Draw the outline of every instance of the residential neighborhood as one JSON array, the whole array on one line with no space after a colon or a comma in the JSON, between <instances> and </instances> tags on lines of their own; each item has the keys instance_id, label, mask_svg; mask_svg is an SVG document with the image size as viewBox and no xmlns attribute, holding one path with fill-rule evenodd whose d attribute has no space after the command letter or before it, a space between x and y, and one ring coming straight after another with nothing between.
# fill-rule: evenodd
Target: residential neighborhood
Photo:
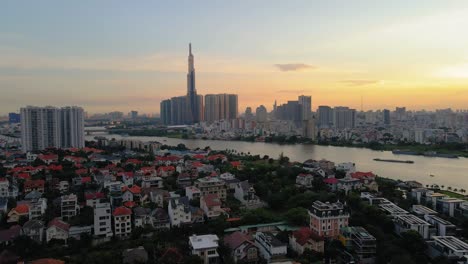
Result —
<instances>
[{"instance_id":1,"label":"residential neighborhood","mask_svg":"<svg viewBox=\"0 0 468 264\"><path fill-rule=\"evenodd\" d=\"M426 188L415 182L399 182L381 178L371 172L359 171L359 165L322 160L307 160L302 163L291 162L285 157L273 158L206 149L189 149L182 145L168 146L154 141L152 151L125 147L132 144L122 140L101 145L96 142L87 142L86 148L50 149L26 155L13 149L3 149L1 153L0 203L3 221L0 237L3 252L24 261L53 256L62 261L76 263L82 258L77 247L81 247L100 263L260 263L381 263L386 257L386 247L398 247L401 240L416 239L424 261L443 259L447 263L467 263L468 245L463 240L467 237L463 225L468 213L468 202L439 192L434 188ZM390 242L380 241L383 236L391 238Z\"/></svg>"}]
</instances>

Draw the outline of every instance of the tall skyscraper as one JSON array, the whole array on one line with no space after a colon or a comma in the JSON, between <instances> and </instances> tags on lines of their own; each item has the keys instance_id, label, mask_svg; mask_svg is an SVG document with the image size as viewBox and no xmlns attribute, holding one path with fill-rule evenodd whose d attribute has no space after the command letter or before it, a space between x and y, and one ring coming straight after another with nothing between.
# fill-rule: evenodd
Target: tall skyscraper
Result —
<instances>
[{"instance_id":1,"label":"tall skyscraper","mask_svg":"<svg viewBox=\"0 0 468 264\"><path fill-rule=\"evenodd\" d=\"M187 95L185 96L174 97L168 100L161 101L160 106L160 113L163 124L180 125L185 124L185 125L197 123L202 121L213 122L219 120L230 120L238 118L238 95L234 94L209 94L204 97L202 95L198 95L195 84L195 76L194 57L192 53L191 44L189 44L188 68L187 81Z\"/></svg>"},{"instance_id":2,"label":"tall skyscraper","mask_svg":"<svg viewBox=\"0 0 468 264\"><path fill-rule=\"evenodd\" d=\"M238 95L236 94L229 94L227 95L228 99L228 110L227 119L234 119L238 117Z\"/></svg>"},{"instance_id":3,"label":"tall skyscraper","mask_svg":"<svg viewBox=\"0 0 468 264\"><path fill-rule=\"evenodd\" d=\"M188 120L187 115L190 111L187 111L188 103L187 105L188 97L186 96L178 96L180 97L175 97L171 98L171 124L176 125L184 124L188 123L186 121Z\"/></svg>"},{"instance_id":4,"label":"tall skyscraper","mask_svg":"<svg viewBox=\"0 0 468 264\"><path fill-rule=\"evenodd\" d=\"M61 143L61 137L59 119L60 121L60 113L59 109L51 106L45 107L37 107L30 106L20 109L21 115L21 130L22 148L24 152L31 151L42 150L49 147L59 147Z\"/></svg>"},{"instance_id":5,"label":"tall skyscraper","mask_svg":"<svg viewBox=\"0 0 468 264\"><path fill-rule=\"evenodd\" d=\"M233 94L209 94L205 96L205 109L204 114L205 112L204 120L208 122L213 122L219 120L231 120L237 118L238 114L238 99L237 95Z\"/></svg>"},{"instance_id":6,"label":"tall skyscraper","mask_svg":"<svg viewBox=\"0 0 468 264\"><path fill-rule=\"evenodd\" d=\"M205 95L205 121L210 123L220 119L219 116L219 110L218 112L220 102L218 96L213 94L207 94L209 95Z\"/></svg>"},{"instance_id":7,"label":"tall skyscraper","mask_svg":"<svg viewBox=\"0 0 468 264\"><path fill-rule=\"evenodd\" d=\"M132 110L130 113L130 118L134 120L138 118L138 111Z\"/></svg>"},{"instance_id":8,"label":"tall skyscraper","mask_svg":"<svg viewBox=\"0 0 468 264\"><path fill-rule=\"evenodd\" d=\"M390 110L386 109L384 109L383 112L383 121L385 125L389 125L390 123Z\"/></svg>"},{"instance_id":9,"label":"tall skyscraper","mask_svg":"<svg viewBox=\"0 0 468 264\"><path fill-rule=\"evenodd\" d=\"M172 100L169 99L161 101L160 106L160 117L163 124L168 125L172 124L171 113L171 101Z\"/></svg>"},{"instance_id":10,"label":"tall skyscraper","mask_svg":"<svg viewBox=\"0 0 468 264\"><path fill-rule=\"evenodd\" d=\"M335 107L333 110L333 123L335 128L338 129L342 129L353 128L355 127L356 119L356 111L355 109L351 109L347 107Z\"/></svg>"},{"instance_id":11,"label":"tall skyscraper","mask_svg":"<svg viewBox=\"0 0 468 264\"><path fill-rule=\"evenodd\" d=\"M256 118L257 122L262 123L266 122L267 120L268 113L266 107L262 105L260 105L260 106L256 108Z\"/></svg>"},{"instance_id":12,"label":"tall skyscraper","mask_svg":"<svg viewBox=\"0 0 468 264\"><path fill-rule=\"evenodd\" d=\"M293 121L299 124L300 125L302 125L302 108L298 101L288 101L287 103L276 107L275 116L276 119Z\"/></svg>"},{"instance_id":13,"label":"tall skyscraper","mask_svg":"<svg viewBox=\"0 0 468 264\"><path fill-rule=\"evenodd\" d=\"M84 137L84 112L82 108L73 106L71 107L65 107L60 109L60 120L61 142L60 148L69 148L74 147L79 148L83 148L85 140Z\"/></svg>"},{"instance_id":14,"label":"tall skyscraper","mask_svg":"<svg viewBox=\"0 0 468 264\"><path fill-rule=\"evenodd\" d=\"M316 130L315 117L311 116L310 115L309 119L301 121L303 122L302 129L302 135L304 138L308 138L312 140L315 140L316 138Z\"/></svg>"},{"instance_id":15,"label":"tall skyscraper","mask_svg":"<svg viewBox=\"0 0 468 264\"><path fill-rule=\"evenodd\" d=\"M188 117L187 123L196 123L200 121L200 110L199 99L197 95L197 92L195 84L195 77L194 58L191 47L191 42L189 45L188 67L187 82L187 97L188 109L187 119Z\"/></svg>"},{"instance_id":16,"label":"tall skyscraper","mask_svg":"<svg viewBox=\"0 0 468 264\"><path fill-rule=\"evenodd\" d=\"M318 126L321 128L328 128L332 127L333 123L333 111L331 107L327 106L319 106L318 109Z\"/></svg>"},{"instance_id":17,"label":"tall skyscraper","mask_svg":"<svg viewBox=\"0 0 468 264\"><path fill-rule=\"evenodd\" d=\"M65 148L74 147L80 148L84 147L84 112L82 108L78 107L65 107L61 109L49 106L45 107L37 107L29 106L21 109L21 127L22 147L24 152L42 150L49 147Z\"/></svg>"},{"instance_id":18,"label":"tall skyscraper","mask_svg":"<svg viewBox=\"0 0 468 264\"><path fill-rule=\"evenodd\" d=\"M312 105L311 96L308 96L302 95L298 97L298 101L301 106L301 115L302 120L307 120L311 117Z\"/></svg>"}]
</instances>

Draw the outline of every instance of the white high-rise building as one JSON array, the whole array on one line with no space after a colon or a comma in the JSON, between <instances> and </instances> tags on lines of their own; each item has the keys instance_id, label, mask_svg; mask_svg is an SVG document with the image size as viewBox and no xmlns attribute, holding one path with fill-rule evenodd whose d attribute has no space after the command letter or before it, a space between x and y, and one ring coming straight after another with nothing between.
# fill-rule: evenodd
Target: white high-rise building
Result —
<instances>
[{"instance_id":1,"label":"white high-rise building","mask_svg":"<svg viewBox=\"0 0 468 264\"><path fill-rule=\"evenodd\" d=\"M21 124L22 146L24 152L35 150L41 150L50 147L60 147L60 127L59 120L60 114L59 109L50 106L44 107L37 107L29 106L25 108L21 108Z\"/></svg>"},{"instance_id":2,"label":"white high-rise building","mask_svg":"<svg viewBox=\"0 0 468 264\"><path fill-rule=\"evenodd\" d=\"M61 108L60 112L61 144L61 148L68 148L72 147L77 148L84 148L84 112L82 108L74 106L72 107L67 107Z\"/></svg>"},{"instance_id":3,"label":"white high-rise building","mask_svg":"<svg viewBox=\"0 0 468 264\"><path fill-rule=\"evenodd\" d=\"M84 147L84 112L82 108L78 107L65 107L60 109L52 106L42 107L27 106L21 109L21 126L22 146L23 152L41 150L50 147L62 148L71 147Z\"/></svg>"}]
</instances>

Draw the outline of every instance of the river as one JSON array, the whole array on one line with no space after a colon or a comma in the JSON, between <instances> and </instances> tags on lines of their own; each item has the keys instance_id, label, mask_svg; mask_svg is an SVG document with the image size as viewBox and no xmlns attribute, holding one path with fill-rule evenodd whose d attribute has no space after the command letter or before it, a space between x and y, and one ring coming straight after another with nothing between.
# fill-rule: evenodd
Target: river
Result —
<instances>
[{"instance_id":1,"label":"river","mask_svg":"<svg viewBox=\"0 0 468 264\"><path fill-rule=\"evenodd\" d=\"M324 159L330 160L336 163L347 162L354 162L358 171L371 171L380 176L394 179L407 180L414 180L426 184L436 184L447 187L468 189L468 158L453 159L405 155L396 155L389 151L377 151L361 148L309 145L295 144L297 145L282 145L271 143L234 141L179 139L160 137L139 137L129 136L124 139L132 139L144 141L155 141L174 146L180 143L184 144L189 148L202 148L209 146L214 150L219 150L234 149L240 152L262 155L267 155L273 158L278 158L281 153L292 161L302 162L308 159L313 159L317 160ZM387 159L414 160L414 164L382 162L374 161L373 158ZM119 139L123 137L118 135L100 134L86 136L86 140L92 140L96 135Z\"/></svg>"}]
</instances>

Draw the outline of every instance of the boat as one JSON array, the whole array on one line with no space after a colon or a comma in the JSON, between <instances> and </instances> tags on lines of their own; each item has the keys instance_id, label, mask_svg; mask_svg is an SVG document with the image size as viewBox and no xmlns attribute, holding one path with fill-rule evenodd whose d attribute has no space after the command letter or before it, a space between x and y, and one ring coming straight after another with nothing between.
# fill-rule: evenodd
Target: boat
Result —
<instances>
[{"instance_id":1,"label":"boat","mask_svg":"<svg viewBox=\"0 0 468 264\"><path fill-rule=\"evenodd\" d=\"M436 175L430 174L430 177L434 177Z\"/></svg>"},{"instance_id":2,"label":"boat","mask_svg":"<svg viewBox=\"0 0 468 264\"><path fill-rule=\"evenodd\" d=\"M415 161L409 160L401 160L387 159L383 159L375 158L374 161L386 162L401 163L413 164L414 162Z\"/></svg>"},{"instance_id":3,"label":"boat","mask_svg":"<svg viewBox=\"0 0 468 264\"><path fill-rule=\"evenodd\" d=\"M451 158L455 159L460 157L454 154L446 154L440 153L433 151L427 151L429 152L425 152L422 154L426 157L438 157L447 158Z\"/></svg>"},{"instance_id":4,"label":"boat","mask_svg":"<svg viewBox=\"0 0 468 264\"><path fill-rule=\"evenodd\" d=\"M408 155L418 155L418 153L414 151L407 150L403 150L397 149L392 151L393 154Z\"/></svg>"}]
</instances>

